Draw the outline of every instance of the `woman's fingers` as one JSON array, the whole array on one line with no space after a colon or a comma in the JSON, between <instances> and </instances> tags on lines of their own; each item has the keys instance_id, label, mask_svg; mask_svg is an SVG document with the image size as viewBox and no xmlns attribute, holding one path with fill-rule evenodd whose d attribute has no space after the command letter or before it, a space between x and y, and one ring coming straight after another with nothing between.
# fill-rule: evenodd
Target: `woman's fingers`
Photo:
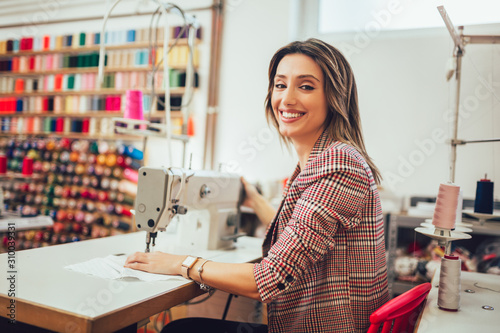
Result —
<instances>
[{"instance_id":1,"label":"woman's fingers","mask_svg":"<svg viewBox=\"0 0 500 333\"><path fill-rule=\"evenodd\" d=\"M136 252L128 257L125 262L125 264L133 263L136 262L140 262L145 263L147 259L147 256L148 254L140 252Z\"/></svg>"},{"instance_id":2,"label":"woman's fingers","mask_svg":"<svg viewBox=\"0 0 500 333\"><path fill-rule=\"evenodd\" d=\"M245 191L245 197L242 203L242 205L253 209L255 208L255 202L258 198L259 194L256 188L256 187L249 183L242 177L241 176L241 180Z\"/></svg>"},{"instance_id":3,"label":"woman's fingers","mask_svg":"<svg viewBox=\"0 0 500 333\"><path fill-rule=\"evenodd\" d=\"M177 256L170 255L159 251L155 251L157 252L147 253L137 252L131 255L127 258L123 267L135 269L153 273L168 274L176 274L175 268L176 262L173 261Z\"/></svg>"},{"instance_id":4,"label":"woman's fingers","mask_svg":"<svg viewBox=\"0 0 500 333\"><path fill-rule=\"evenodd\" d=\"M148 266L149 265L136 262L132 262L132 263L125 264L124 267L148 272Z\"/></svg>"}]
</instances>

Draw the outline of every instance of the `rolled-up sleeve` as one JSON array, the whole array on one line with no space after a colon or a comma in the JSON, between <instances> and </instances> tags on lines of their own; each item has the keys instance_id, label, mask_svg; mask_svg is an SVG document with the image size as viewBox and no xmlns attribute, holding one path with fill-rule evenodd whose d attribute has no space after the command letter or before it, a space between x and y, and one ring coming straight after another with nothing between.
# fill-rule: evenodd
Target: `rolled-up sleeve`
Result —
<instances>
[{"instance_id":1,"label":"rolled-up sleeve","mask_svg":"<svg viewBox=\"0 0 500 333\"><path fill-rule=\"evenodd\" d=\"M335 244L334 237L338 228L353 228L361 222L361 209L368 193L370 184L367 177L361 172L342 171L329 174L320 178L306 188L297 201L291 218L277 240L270 249L267 256L259 263L254 265L254 275L259 293L263 302L269 302L281 294L289 288L302 276L309 266L322 259L326 253L334 248Z\"/></svg>"}]
</instances>

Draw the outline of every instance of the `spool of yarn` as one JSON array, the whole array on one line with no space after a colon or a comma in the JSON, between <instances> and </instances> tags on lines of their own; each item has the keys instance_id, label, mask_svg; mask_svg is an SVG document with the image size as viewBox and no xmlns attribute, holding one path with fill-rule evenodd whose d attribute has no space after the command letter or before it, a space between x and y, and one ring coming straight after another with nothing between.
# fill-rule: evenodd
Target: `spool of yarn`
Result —
<instances>
[{"instance_id":1,"label":"spool of yarn","mask_svg":"<svg viewBox=\"0 0 500 333\"><path fill-rule=\"evenodd\" d=\"M124 150L124 154L134 159L138 160L142 160L144 156L143 152L140 150L131 145L127 146L126 146Z\"/></svg>"},{"instance_id":2,"label":"spool of yarn","mask_svg":"<svg viewBox=\"0 0 500 333\"><path fill-rule=\"evenodd\" d=\"M7 170L7 158L4 154L0 155L0 174L6 174Z\"/></svg>"},{"instance_id":3,"label":"spool of yarn","mask_svg":"<svg viewBox=\"0 0 500 333\"><path fill-rule=\"evenodd\" d=\"M460 187L456 185L452 184L440 184L439 191L437 198L436 205L434 212L432 223L436 227L444 229L454 229L458 207Z\"/></svg>"},{"instance_id":4,"label":"spool of yarn","mask_svg":"<svg viewBox=\"0 0 500 333\"><path fill-rule=\"evenodd\" d=\"M25 122L25 119L23 118L19 118L18 120L16 133L23 133L23 131L25 124L24 126Z\"/></svg>"},{"instance_id":5,"label":"spool of yarn","mask_svg":"<svg viewBox=\"0 0 500 333\"><path fill-rule=\"evenodd\" d=\"M91 135L95 135L97 131L97 120L95 118L91 118L89 124L89 134Z\"/></svg>"},{"instance_id":6,"label":"spool of yarn","mask_svg":"<svg viewBox=\"0 0 500 333\"><path fill-rule=\"evenodd\" d=\"M124 118L129 119L144 120L143 111L143 95L141 90L127 90L126 93L125 105ZM140 129L144 129L146 127L143 125L141 125Z\"/></svg>"},{"instance_id":7,"label":"spool of yarn","mask_svg":"<svg viewBox=\"0 0 500 333\"><path fill-rule=\"evenodd\" d=\"M477 182L476 194L474 208L474 212L478 213L491 214L493 213L494 193L494 183L487 179L487 175L485 175L485 178Z\"/></svg>"},{"instance_id":8,"label":"spool of yarn","mask_svg":"<svg viewBox=\"0 0 500 333\"><path fill-rule=\"evenodd\" d=\"M14 89L15 93L22 93L24 90L24 80L20 78L17 78L15 82L15 87Z\"/></svg>"},{"instance_id":9,"label":"spool of yarn","mask_svg":"<svg viewBox=\"0 0 500 333\"><path fill-rule=\"evenodd\" d=\"M22 168L22 174L26 176L29 176L33 174L33 159L28 157L26 157L23 159Z\"/></svg>"},{"instance_id":10,"label":"spool of yarn","mask_svg":"<svg viewBox=\"0 0 500 333\"><path fill-rule=\"evenodd\" d=\"M440 279L439 283L438 304L439 308L446 310L457 311L460 306L460 293L461 285L460 281L461 261L458 257L445 255L441 261Z\"/></svg>"},{"instance_id":11,"label":"spool of yarn","mask_svg":"<svg viewBox=\"0 0 500 333\"><path fill-rule=\"evenodd\" d=\"M187 131L187 135L192 137L195 134L194 121L192 117L190 117L188 118Z\"/></svg>"},{"instance_id":12,"label":"spool of yarn","mask_svg":"<svg viewBox=\"0 0 500 333\"><path fill-rule=\"evenodd\" d=\"M119 182L119 186L118 188L120 192L134 196L137 194L137 184L131 182L127 180L124 179Z\"/></svg>"},{"instance_id":13,"label":"spool of yarn","mask_svg":"<svg viewBox=\"0 0 500 333\"><path fill-rule=\"evenodd\" d=\"M123 174L124 178L132 182L137 183L138 183L138 172L135 170L129 168L125 168L123 172Z\"/></svg>"},{"instance_id":14,"label":"spool of yarn","mask_svg":"<svg viewBox=\"0 0 500 333\"><path fill-rule=\"evenodd\" d=\"M58 133L62 133L64 130L64 118L57 118L56 121L56 132Z\"/></svg>"}]
</instances>

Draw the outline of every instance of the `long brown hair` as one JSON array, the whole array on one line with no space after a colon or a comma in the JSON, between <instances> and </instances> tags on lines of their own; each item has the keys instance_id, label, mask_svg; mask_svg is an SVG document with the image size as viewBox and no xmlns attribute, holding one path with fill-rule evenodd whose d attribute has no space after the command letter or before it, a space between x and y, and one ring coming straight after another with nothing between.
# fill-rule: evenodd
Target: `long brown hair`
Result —
<instances>
[{"instance_id":1,"label":"long brown hair","mask_svg":"<svg viewBox=\"0 0 500 333\"><path fill-rule=\"evenodd\" d=\"M318 39L311 38L305 41L298 41L288 44L277 51L271 60L269 68L269 82L268 93L265 102L265 109L267 120L272 123L279 130L278 120L274 116L271 100L274 87L274 78L280 61L288 54L304 54L313 59L320 67L325 78L324 88L328 107L328 115L325 121L325 127L330 138L350 145L357 149L369 165L376 183L380 185L381 177L380 172L366 152L362 132L358 103L356 83L351 67L341 52L332 46ZM290 139L279 134L286 144L290 144Z\"/></svg>"}]
</instances>

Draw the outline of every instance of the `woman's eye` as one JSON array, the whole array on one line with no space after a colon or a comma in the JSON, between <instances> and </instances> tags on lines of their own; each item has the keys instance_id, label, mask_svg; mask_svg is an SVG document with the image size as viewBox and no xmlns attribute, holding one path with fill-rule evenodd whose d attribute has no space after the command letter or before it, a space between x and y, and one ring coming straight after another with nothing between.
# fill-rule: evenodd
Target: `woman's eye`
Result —
<instances>
[{"instance_id":1,"label":"woman's eye","mask_svg":"<svg viewBox=\"0 0 500 333\"><path fill-rule=\"evenodd\" d=\"M275 88L282 89L286 88L287 87L283 84L279 84L279 83L275 85Z\"/></svg>"},{"instance_id":2,"label":"woman's eye","mask_svg":"<svg viewBox=\"0 0 500 333\"><path fill-rule=\"evenodd\" d=\"M303 85L299 88L306 90L314 90L314 87L313 87L309 85Z\"/></svg>"}]
</instances>

